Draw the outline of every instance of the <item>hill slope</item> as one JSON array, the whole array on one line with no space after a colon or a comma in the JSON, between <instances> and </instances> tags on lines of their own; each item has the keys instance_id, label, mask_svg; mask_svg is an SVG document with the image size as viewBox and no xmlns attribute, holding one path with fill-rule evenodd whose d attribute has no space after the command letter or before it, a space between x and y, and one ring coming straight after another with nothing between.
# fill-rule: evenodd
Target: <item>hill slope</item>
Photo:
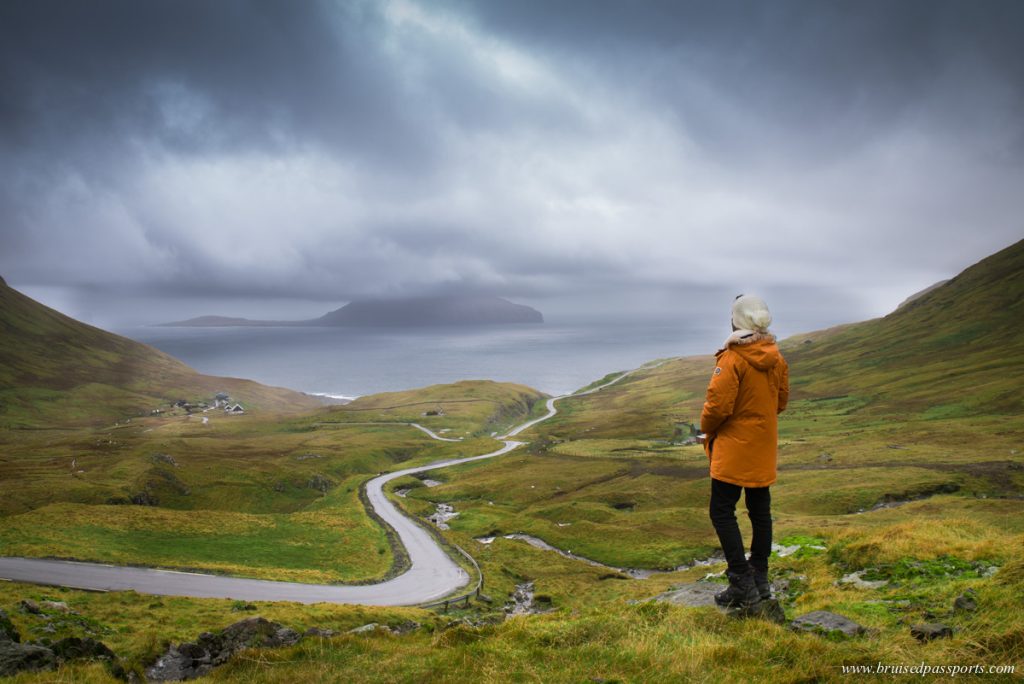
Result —
<instances>
[{"instance_id":1,"label":"hill slope","mask_svg":"<svg viewBox=\"0 0 1024 684\"><path fill-rule=\"evenodd\" d=\"M865 397L868 411L899 405L900 413L927 413L931 415L964 416L986 414L1019 415L1024 409L1024 397L1019 390L1024 354L1024 241L1019 242L973 265L954 278L882 318L789 340L782 346L794 369L793 384L797 396L821 396L855 393Z\"/></svg>"},{"instance_id":2,"label":"hill slope","mask_svg":"<svg viewBox=\"0 0 1024 684\"><path fill-rule=\"evenodd\" d=\"M314 407L320 405L315 399L290 390L266 387L250 381L201 375L181 362L151 347L79 322L27 297L0 280L0 423L11 425L44 422L66 423L81 420L137 415L181 398L193 401L224 391L250 406L278 410Z\"/></svg>"},{"instance_id":3,"label":"hill slope","mask_svg":"<svg viewBox=\"0 0 1024 684\"><path fill-rule=\"evenodd\" d=\"M845 518L888 503L942 496L956 501L936 505L930 515L954 515L983 499L1001 510L1018 510L1024 497L1024 418L1019 389L1024 379L1024 344L1020 311L1024 248L1023 241L972 266L951 281L884 318L798 336L781 343L791 366L792 395L789 409L780 418L779 480L772 493L781 538L789 533L822 535L834 525L858 529L863 521ZM561 402L559 414L522 435L532 441L530 455L482 465L451 476L452 484L411 494L409 498L450 503L462 513L451 529L472 537L522 531L553 545L617 567L672 567L711 551L717 544L707 519L707 459L700 447L684 445L692 423L698 422L714 358L709 356L667 359L636 372L606 390ZM509 487L527 472L529 487ZM914 538L914 542L931 543L931 537Z\"/></svg>"},{"instance_id":4,"label":"hill slope","mask_svg":"<svg viewBox=\"0 0 1024 684\"><path fill-rule=\"evenodd\" d=\"M1020 392L1024 371L1024 240L972 265L956 277L884 317L792 337L779 343L791 367L792 398L797 409L801 400L841 413L849 421L864 421L946 418L968 419L973 416L1020 416L1024 411L1024 393ZM670 439L679 422L698 420L713 359L709 356L667 359L662 365L637 374L603 392L578 400L573 408L541 427L540 432L566 437L588 431L589 436L642 436ZM783 415L782 428L794 417L794 413Z\"/></svg>"}]
</instances>

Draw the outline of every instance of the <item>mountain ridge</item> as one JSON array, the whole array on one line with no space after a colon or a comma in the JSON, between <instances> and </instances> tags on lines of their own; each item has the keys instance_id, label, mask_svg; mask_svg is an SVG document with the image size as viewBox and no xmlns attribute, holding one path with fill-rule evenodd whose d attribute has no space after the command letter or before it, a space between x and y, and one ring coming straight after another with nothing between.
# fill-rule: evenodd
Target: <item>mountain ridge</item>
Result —
<instances>
[{"instance_id":1,"label":"mountain ridge","mask_svg":"<svg viewBox=\"0 0 1024 684\"><path fill-rule=\"evenodd\" d=\"M262 320L214 315L206 315L180 321L159 324L160 327L369 327L413 327L441 325L504 324L543 323L543 315L537 309L494 296L421 296L404 298L356 300L314 319L286 321Z\"/></svg>"}]
</instances>

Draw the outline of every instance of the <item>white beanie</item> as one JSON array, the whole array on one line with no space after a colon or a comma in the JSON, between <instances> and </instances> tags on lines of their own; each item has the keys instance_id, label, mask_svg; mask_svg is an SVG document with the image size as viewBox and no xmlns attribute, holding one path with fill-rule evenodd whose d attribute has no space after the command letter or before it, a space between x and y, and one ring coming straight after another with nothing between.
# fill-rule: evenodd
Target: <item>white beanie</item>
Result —
<instances>
[{"instance_id":1,"label":"white beanie","mask_svg":"<svg viewBox=\"0 0 1024 684\"><path fill-rule=\"evenodd\" d=\"M739 330L744 330L765 333L773 320L766 304L761 298L754 295L741 295L735 299L732 305L732 325Z\"/></svg>"}]
</instances>

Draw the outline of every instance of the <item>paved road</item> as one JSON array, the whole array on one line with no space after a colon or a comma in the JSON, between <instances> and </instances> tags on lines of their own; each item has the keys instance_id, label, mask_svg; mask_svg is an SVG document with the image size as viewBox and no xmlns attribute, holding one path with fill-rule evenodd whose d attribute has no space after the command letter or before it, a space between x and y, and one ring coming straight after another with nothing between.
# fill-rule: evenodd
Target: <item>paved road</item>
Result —
<instances>
[{"instance_id":1,"label":"paved road","mask_svg":"<svg viewBox=\"0 0 1024 684\"><path fill-rule=\"evenodd\" d=\"M140 593L260 601L291 601L303 603L327 602L372 605L415 605L444 597L465 586L471 579L419 524L399 511L384 494L383 487L389 481L403 476L495 457L510 452L525 443L511 438L556 414L555 402L570 396L590 394L616 382L639 369L635 369L588 391L554 397L547 399L547 414L522 424L496 439L503 442L502 448L481 455L435 462L426 465L383 474L367 482L366 493L373 510L395 529L409 556L410 568L400 576L377 584L359 585L321 585L271 581L92 563L9 557L0 557L0 579L92 590L133 590ZM412 424L433 438L444 441L459 441L441 437L420 425Z\"/></svg>"},{"instance_id":2,"label":"paved road","mask_svg":"<svg viewBox=\"0 0 1024 684\"><path fill-rule=\"evenodd\" d=\"M416 423L409 423L409 425L422 431L431 437L436 440L450 442L457 442L462 441L462 437L456 438L447 438L439 435L428 428Z\"/></svg>"}]
</instances>

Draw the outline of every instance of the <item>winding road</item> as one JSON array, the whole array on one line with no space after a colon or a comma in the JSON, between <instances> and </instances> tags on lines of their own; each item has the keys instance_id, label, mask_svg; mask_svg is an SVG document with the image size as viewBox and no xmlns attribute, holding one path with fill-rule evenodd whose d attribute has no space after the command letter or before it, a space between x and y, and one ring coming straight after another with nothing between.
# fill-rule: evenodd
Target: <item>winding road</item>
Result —
<instances>
[{"instance_id":1,"label":"winding road","mask_svg":"<svg viewBox=\"0 0 1024 684\"><path fill-rule=\"evenodd\" d=\"M262 580L146 568L118 566L98 563L12 557L0 557L0 579L89 590L108 591L132 590L138 593L209 598L226 598L251 601L290 601L309 604L324 602L387 606L421 604L445 597L468 584L470 577L417 522L403 513L385 496L383 488L387 482L404 476L500 456L526 443L511 438L556 414L555 402L565 398L582 396L596 392L640 370L656 367L658 362L627 371L608 382L584 391L552 397L547 400L547 413L518 426L496 439L504 443L501 448L481 455L446 460L383 474L366 482L366 494L373 511L395 530L409 557L410 568L399 576L376 584L356 585L321 585ZM433 439L450 442L459 440L440 436L425 427L412 423Z\"/></svg>"}]
</instances>

